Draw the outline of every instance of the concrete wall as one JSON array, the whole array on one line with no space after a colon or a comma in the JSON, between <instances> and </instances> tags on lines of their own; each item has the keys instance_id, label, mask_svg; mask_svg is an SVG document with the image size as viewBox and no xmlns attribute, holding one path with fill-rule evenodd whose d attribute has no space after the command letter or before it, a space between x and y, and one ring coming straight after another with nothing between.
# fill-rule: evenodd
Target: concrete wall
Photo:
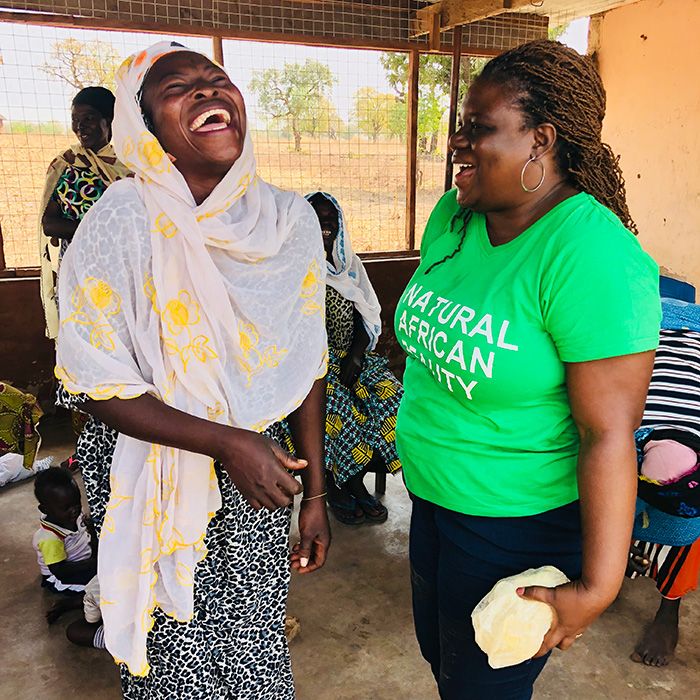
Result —
<instances>
[{"instance_id":1,"label":"concrete wall","mask_svg":"<svg viewBox=\"0 0 700 700\"><path fill-rule=\"evenodd\" d=\"M45 337L43 312L39 295L39 279L35 277L0 279L0 365L0 379L37 396L45 409L51 409L52 403L54 352L54 343ZM389 359L390 367L400 375L403 371L404 355L393 333L393 318L398 300L419 261L415 257L389 260L372 260L365 263L370 277L382 305L382 334L378 351Z\"/></svg>"},{"instance_id":2,"label":"concrete wall","mask_svg":"<svg viewBox=\"0 0 700 700\"><path fill-rule=\"evenodd\" d=\"M373 286L377 294L382 307L382 334L378 344L377 351L389 360L389 368L401 377L405 364L405 353L398 343L394 333L394 317L398 301L419 263L419 258L405 258L389 260L368 260L364 263Z\"/></svg>"},{"instance_id":3,"label":"concrete wall","mask_svg":"<svg viewBox=\"0 0 700 700\"><path fill-rule=\"evenodd\" d=\"M630 211L640 230L640 240L645 248L670 275L700 287L700 44L697 33L700 22L700 0L643 0L637 3L610 11L602 19L598 52L599 68L608 97L603 137L621 157L621 165L626 179Z\"/></svg>"},{"instance_id":4,"label":"concrete wall","mask_svg":"<svg viewBox=\"0 0 700 700\"><path fill-rule=\"evenodd\" d=\"M0 279L0 380L9 382L17 388L31 393L38 397L44 408L50 407L53 381L54 343L44 336L44 317L39 294L39 277L15 278Z\"/></svg>"}]
</instances>

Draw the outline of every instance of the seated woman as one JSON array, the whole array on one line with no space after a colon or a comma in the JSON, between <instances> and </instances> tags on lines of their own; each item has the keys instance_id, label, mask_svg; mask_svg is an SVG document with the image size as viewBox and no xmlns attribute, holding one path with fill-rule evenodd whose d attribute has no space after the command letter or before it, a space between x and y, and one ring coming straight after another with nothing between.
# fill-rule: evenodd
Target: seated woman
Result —
<instances>
[{"instance_id":1,"label":"seated woman","mask_svg":"<svg viewBox=\"0 0 700 700\"><path fill-rule=\"evenodd\" d=\"M105 87L93 86L84 88L77 93L71 102L71 119L72 129L79 142L56 156L49 166L46 177L39 212L39 244L42 270L41 279L42 300L45 310L48 337L55 338L58 332L58 320L52 267L47 238L51 240L51 245L60 246L58 256L60 261L74 235L78 225L87 211L104 193L108 185L128 175L130 171L117 158L111 143L115 96Z\"/></svg>"},{"instance_id":2,"label":"seated woman","mask_svg":"<svg viewBox=\"0 0 700 700\"><path fill-rule=\"evenodd\" d=\"M306 196L318 215L321 226L327 262L326 315L329 355L327 382L326 449L326 475L329 505L334 515L341 523L384 522L388 514L386 507L369 493L363 483L364 474L380 460L390 474L402 468L396 451L394 432L398 408L403 392L402 386L386 367L387 361L374 352L381 331L380 304L360 259L352 250L343 213L337 201L328 193L318 192Z\"/></svg>"},{"instance_id":3,"label":"seated woman","mask_svg":"<svg viewBox=\"0 0 700 700\"><path fill-rule=\"evenodd\" d=\"M636 433L640 462L639 500L628 569L630 577L647 576L654 580L661 597L657 613L630 657L633 661L651 666L666 666L672 660L679 637L679 612L681 601L686 594L697 589L700 570L700 516L697 512L698 498L694 496L700 459L700 399L697 388L700 384L700 306L662 298L662 328L641 429Z\"/></svg>"}]
</instances>

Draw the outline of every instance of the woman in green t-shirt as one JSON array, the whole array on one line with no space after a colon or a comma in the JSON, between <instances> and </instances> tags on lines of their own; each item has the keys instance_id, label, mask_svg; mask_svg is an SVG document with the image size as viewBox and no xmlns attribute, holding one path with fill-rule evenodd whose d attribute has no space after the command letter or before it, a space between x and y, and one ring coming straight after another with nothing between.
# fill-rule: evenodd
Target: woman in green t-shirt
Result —
<instances>
[{"instance_id":1,"label":"woman in green t-shirt","mask_svg":"<svg viewBox=\"0 0 700 700\"><path fill-rule=\"evenodd\" d=\"M568 648L616 597L624 575L634 514L636 469L633 433L640 423L659 333L658 267L641 248L625 200L624 181L615 156L600 140L606 93L591 61L559 43L542 40L520 46L490 61L469 90L461 110L461 126L450 142L457 186L440 200L429 220L422 243L421 263L397 307L396 335L409 356L404 379L405 393L398 416L397 444L413 506L410 546L415 625L422 654L430 663L443 700L526 700L551 648ZM500 578L545 565L558 566L572 581L553 589L534 587L518 591L523 597L551 604L555 620L534 660L494 671L476 644L470 617L473 608Z\"/></svg>"}]
</instances>

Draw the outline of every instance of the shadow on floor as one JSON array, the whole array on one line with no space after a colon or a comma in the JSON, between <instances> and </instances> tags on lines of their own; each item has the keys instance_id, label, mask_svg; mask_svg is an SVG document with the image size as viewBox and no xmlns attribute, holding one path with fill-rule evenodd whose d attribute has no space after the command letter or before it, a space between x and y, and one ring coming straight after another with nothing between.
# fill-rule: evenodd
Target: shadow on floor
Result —
<instances>
[{"instance_id":1,"label":"shadow on floor","mask_svg":"<svg viewBox=\"0 0 700 700\"><path fill-rule=\"evenodd\" d=\"M437 700L438 696L427 665L421 660L412 629L407 554L410 505L400 477L388 477L385 501L391 515L384 525L343 526L333 521L333 544L327 565L318 573L292 577L288 611L301 619L301 631L291 645L298 700ZM105 652L72 646L65 638L65 627L80 614L74 611L49 628L42 616L54 599L40 588L38 568L30 540L39 523L31 479L0 489L0 513L2 517L0 588L0 646L3 650L3 672L0 678L0 697L15 700L117 700L121 698L117 668ZM700 698L700 601L691 593L681 608L681 640L675 661L666 669L652 669L632 663L628 657L645 624L652 619L659 598L650 580L626 582L620 597L569 652L556 652L536 685L534 700L657 700L661 698ZM73 452L74 441L66 413L41 423L43 441L41 456L53 454L57 464Z\"/></svg>"}]
</instances>

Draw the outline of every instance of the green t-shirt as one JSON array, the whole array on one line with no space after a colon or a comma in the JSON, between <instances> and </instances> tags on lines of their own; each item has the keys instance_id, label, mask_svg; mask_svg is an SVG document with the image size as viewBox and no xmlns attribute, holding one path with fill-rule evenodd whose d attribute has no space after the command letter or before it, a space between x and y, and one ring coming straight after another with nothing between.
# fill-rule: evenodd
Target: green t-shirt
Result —
<instances>
[{"instance_id":1,"label":"green t-shirt","mask_svg":"<svg viewBox=\"0 0 700 700\"><path fill-rule=\"evenodd\" d=\"M570 411L565 382L565 362L581 362L652 350L658 345L661 314L658 287L658 267L612 212L583 192L559 204L513 241L495 248L490 243L483 214L472 214L460 251L425 274L430 266L458 249L461 225L450 225L459 210L454 189L441 199L429 219L421 247L422 261L398 304L395 320L396 335L408 356L395 439L409 490L419 497L460 513L498 517L533 515L564 505L577 499L576 464L580 439Z\"/></svg>"}]
</instances>

